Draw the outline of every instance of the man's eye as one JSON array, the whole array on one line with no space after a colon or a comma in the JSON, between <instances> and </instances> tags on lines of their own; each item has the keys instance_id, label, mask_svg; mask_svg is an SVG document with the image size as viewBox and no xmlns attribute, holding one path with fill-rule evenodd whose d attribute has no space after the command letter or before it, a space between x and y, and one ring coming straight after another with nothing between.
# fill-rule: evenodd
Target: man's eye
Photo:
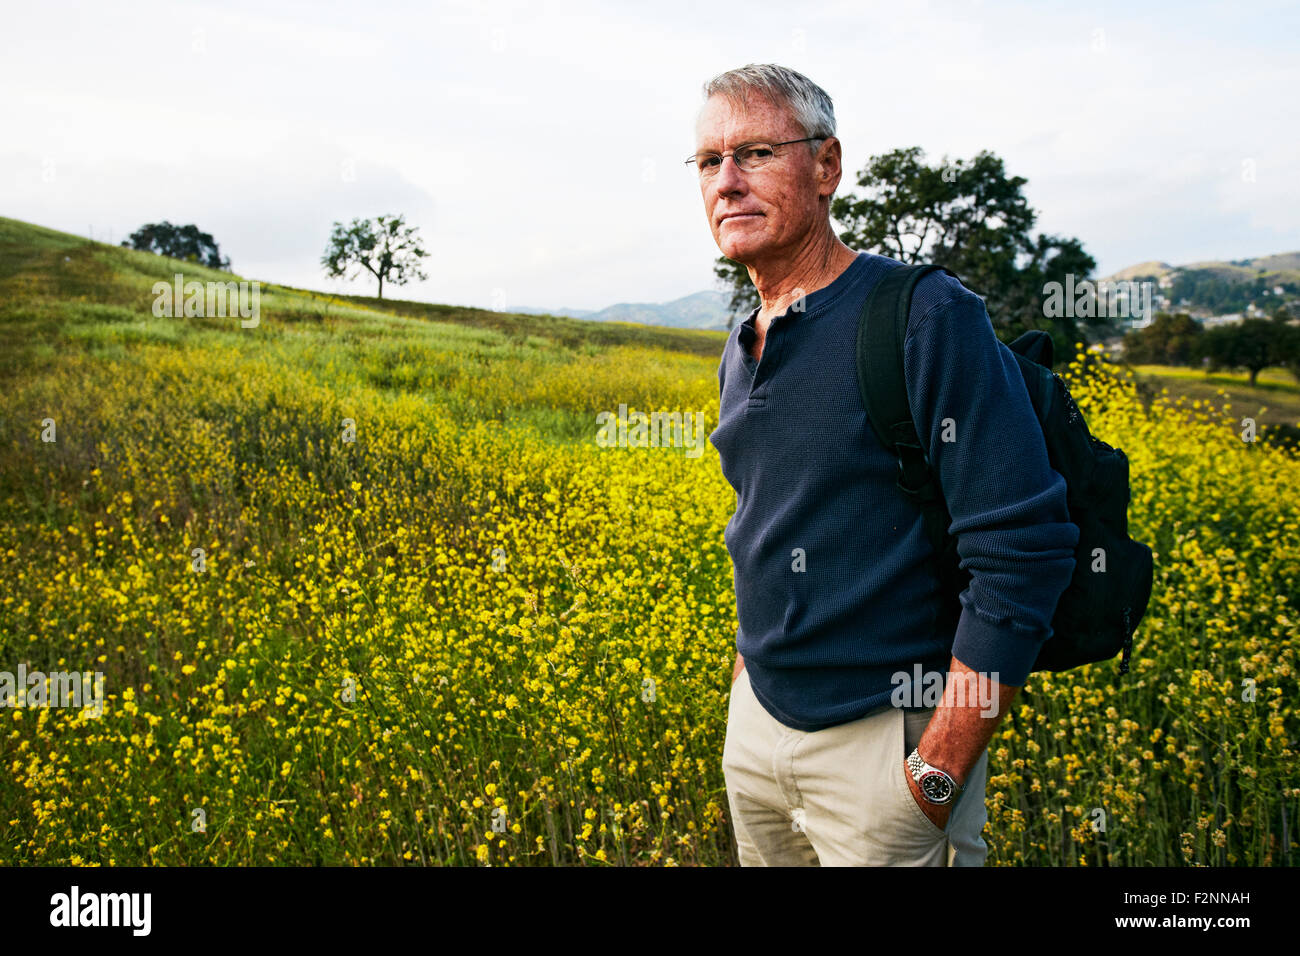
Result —
<instances>
[{"instance_id":1,"label":"man's eye","mask_svg":"<svg viewBox=\"0 0 1300 956\"><path fill-rule=\"evenodd\" d=\"M698 158L698 165L701 170L714 168L720 165L721 157L716 154L708 154Z\"/></svg>"},{"instance_id":2,"label":"man's eye","mask_svg":"<svg viewBox=\"0 0 1300 956\"><path fill-rule=\"evenodd\" d=\"M741 150L742 158L748 160L752 159L765 160L772 158L773 150L769 147L761 145L746 147Z\"/></svg>"}]
</instances>

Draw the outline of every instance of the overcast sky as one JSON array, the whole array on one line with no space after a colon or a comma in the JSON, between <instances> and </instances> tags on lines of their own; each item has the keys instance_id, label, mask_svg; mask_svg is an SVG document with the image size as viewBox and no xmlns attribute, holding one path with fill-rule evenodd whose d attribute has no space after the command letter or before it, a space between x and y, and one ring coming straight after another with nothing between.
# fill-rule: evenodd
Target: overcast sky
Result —
<instances>
[{"instance_id":1,"label":"overcast sky","mask_svg":"<svg viewBox=\"0 0 1300 956\"><path fill-rule=\"evenodd\" d=\"M775 62L803 72L831 94L845 153L844 195L870 155L917 144L931 161L992 150L1020 177L1041 231L1079 237L1098 262L1098 276L1144 260L1232 259L1300 249L1300 3L788 2L348 2L109 2L8 4L0 53L0 214L116 242L147 221L197 222L247 278L342 290L318 266L333 220L402 212L426 240L429 280L385 291L401 297L484 307L598 308L620 301L663 301L711 287L716 248L704 217L698 182L681 162L694 150L694 121L706 79L749 62ZM374 282L356 281L351 291L373 295Z\"/></svg>"}]
</instances>

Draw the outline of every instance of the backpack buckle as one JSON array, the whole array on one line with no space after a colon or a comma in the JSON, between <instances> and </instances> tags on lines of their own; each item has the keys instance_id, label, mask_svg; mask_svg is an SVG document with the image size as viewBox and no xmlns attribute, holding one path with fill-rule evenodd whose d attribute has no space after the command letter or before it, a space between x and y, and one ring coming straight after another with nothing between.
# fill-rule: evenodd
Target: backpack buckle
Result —
<instances>
[{"instance_id":1,"label":"backpack buckle","mask_svg":"<svg viewBox=\"0 0 1300 956\"><path fill-rule=\"evenodd\" d=\"M920 446L912 443L899 441L897 445L898 457L898 467L897 488L910 499L918 503L925 503L936 499L935 489L930 481L931 468Z\"/></svg>"}]
</instances>

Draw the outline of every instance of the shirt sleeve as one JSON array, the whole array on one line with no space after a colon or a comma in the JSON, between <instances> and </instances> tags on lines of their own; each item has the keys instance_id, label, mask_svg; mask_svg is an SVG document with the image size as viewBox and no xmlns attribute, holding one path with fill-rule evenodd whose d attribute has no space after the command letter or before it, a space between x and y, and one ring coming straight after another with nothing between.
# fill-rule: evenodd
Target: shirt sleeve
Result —
<instances>
[{"instance_id":1,"label":"shirt sleeve","mask_svg":"<svg viewBox=\"0 0 1300 956\"><path fill-rule=\"evenodd\" d=\"M1050 622L1061 594L1073 575L1079 528L1069 520L1065 479L1050 466L1043 434L1013 353L997 340L982 299L964 287L910 321L904 347L904 369L916 431L938 476L951 519L949 532L955 536L962 567L971 573L970 583L960 596L961 611L951 654L966 666L1010 686L1023 686L1043 644L1052 634Z\"/></svg>"}]
</instances>

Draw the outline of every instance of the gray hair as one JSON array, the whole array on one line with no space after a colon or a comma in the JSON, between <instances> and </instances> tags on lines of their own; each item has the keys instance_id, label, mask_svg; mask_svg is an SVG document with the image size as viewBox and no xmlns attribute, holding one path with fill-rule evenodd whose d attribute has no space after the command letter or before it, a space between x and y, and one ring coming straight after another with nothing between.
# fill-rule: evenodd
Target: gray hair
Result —
<instances>
[{"instance_id":1,"label":"gray hair","mask_svg":"<svg viewBox=\"0 0 1300 956\"><path fill-rule=\"evenodd\" d=\"M705 84L703 88L705 101L715 95L722 95L735 104L747 106L751 93L758 93L776 104L787 106L805 137L827 137L835 135L836 125L831 97L821 88L799 72L774 64L749 64L720 74ZM809 142L810 152L815 153L821 144L817 142Z\"/></svg>"}]
</instances>

